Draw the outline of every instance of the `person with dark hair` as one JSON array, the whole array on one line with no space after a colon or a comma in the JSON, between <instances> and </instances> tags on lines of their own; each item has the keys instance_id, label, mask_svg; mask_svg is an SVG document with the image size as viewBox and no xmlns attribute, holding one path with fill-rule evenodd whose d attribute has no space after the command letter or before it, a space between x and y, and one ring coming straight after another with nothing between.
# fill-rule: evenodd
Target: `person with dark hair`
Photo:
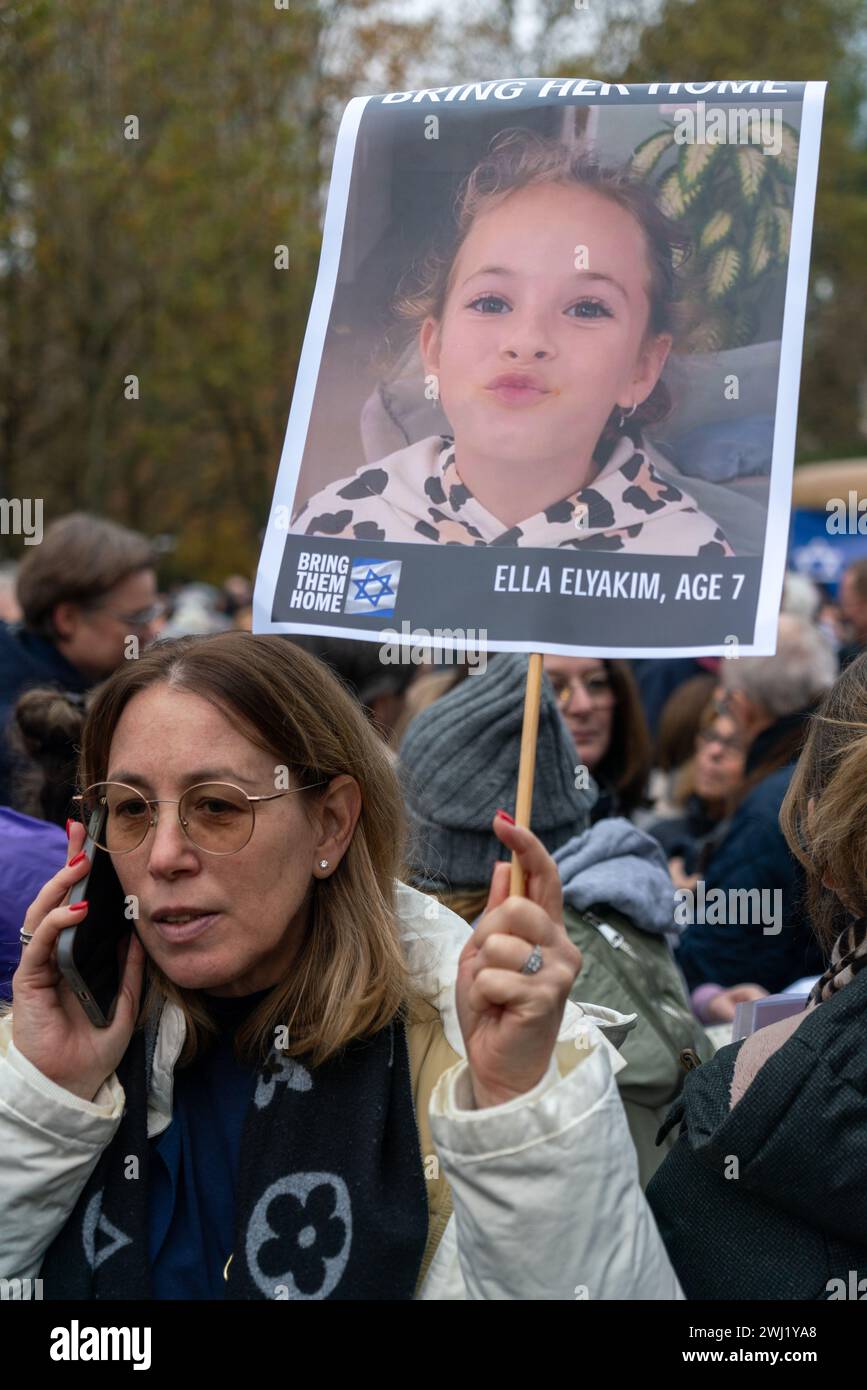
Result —
<instances>
[{"instance_id":1,"label":"person with dark hair","mask_svg":"<svg viewBox=\"0 0 867 1390\"><path fill-rule=\"evenodd\" d=\"M695 887L695 877L702 873L716 846L726 835L728 818L739 798L744 774L746 751L737 723L731 716L718 712L710 701L693 736L692 755L682 763L675 774L670 803L671 813L654 818L643 828L659 842L666 854L676 887Z\"/></svg>"},{"instance_id":2,"label":"person with dark hair","mask_svg":"<svg viewBox=\"0 0 867 1390\"><path fill-rule=\"evenodd\" d=\"M14 793L15 804L24 813L64 827L72 811L72 798L75 791L78 751L87 706L91 695L45 688L35 688L22 694L14 709L9 741L29 760L22 768Z\"/></svg>"},{"instance_id":3,"label":"person with dark hair","mask_svg":"<svg viewBox=\"0 0 867 1390\"><path fill-rule=\"evenodd\" d=\"M842 673L809 720L807 739L783 800L780 820L788 849L805 870L810 917L822 958L829 961L803 1009L726 1047L689 1075L662 1133L678 1132L677 1141L649 1185L647 1196L687 1297L699 1300L836 1300L862 1296L867 1274L867 1199L863 1177L867 1102L864 1023L867 998L867 658L865 653Z\"/></svg>"},{"instance_id":4,"label":"person with dark hair","mask_svg":"<svg viewBox=\"0 0 867 1390\"><path fill-rule=\"evenodd\" d=\"M18 755L12 796L17 810L0 804L0 984L0 1001L11 998L11 980L20 956L19 934L28 908L46 879L62 868L68 844L64 828L73 810L78 750L88 696L44 688L28 690L18 699L9 733L11 746Z\"/></svg>"},{"instance_id":5,"label":"person with dark hair","mask_svg":"<svg viewBox=\"0 0 867 1390\"><path fill-rule=\"evenodd\" d=\"M23 614L19 624L0 624L0 804L9 802L13 763L5 733L17 698L26 688L51 685L63 690L82 694L123 662L129 637L134 637L139 648L151 640L161 610L156 601L155 557L145 537L107 520L75 512L47 526L41 544L27 551L17 574L17 596Z\"/></svg>"},{"instance_id":6,"label":"person with dark hair","mask_svg":"<svg viewBox=\"0 0 867 1390\"><path fill-rule=\"evenodd\" d=\"M592 777L599 793L591 814L593 824L609 816L630 817L642 805L651 765L651 744L632 674L627 663L617 659L578 658L546 654L543 663L576 749L576 778L582 766Z\"/></svg>"},{"instance_id":7,"label":"person with dark hair","mask_svg":"<svg viewBox=\"0 0 867 1390\"><path fill-rule=\"evenodd\" d=\"M502 131L459 190L454 235L446 253L427 256L418 291L404 298L400 307L416 327L426 380L434 383L452 434L425 438L320 490L292 522L295 533L390 541L529 547L573 547L641 554L725 556L733 553L723 532L688 494L659 476L641 442L641 428L666 416L671 404L660 375L673 342L677 285L674 260L685 248L684 234L658 208L649 187L624 170L608 170L574 149L526 130Z\"/></svg>"},{"instance_id":8,"label":"person with dark hair","mask_svg":"<svg viewBox=\"0 0 867 1390\"><path fill-rule=\"evenodd\" d=\"M69 890L86 875L83 823L70 826L69 862L41 888L25 919L11 1012L0 1018L0 1267L4 1278L41 1278L55 1299L412 1300L572 1298L580 1282L598 1299L679 1298L680 1292L643 1196L614 1076L623 1063L605 1031L621 1034L629 1020L604 1007L580 1011L567 1001L582 958L565 931L558 869L534 833L491 814L492 833L523 867L528 894L510 896L508 865L493 870L483 922L473 932L453 913L400 880L404 818L400 789L389 754L356 701L324 664L281 637L231 632L157 643L109 677L94 698L81 740L81 816L105 810L95 853L109 856L126 901L135 905L116 1008L107 1028L94 1028L56 963L59 932L97 912L97 903L68 903ZM93 1231L114 1233L93 1259Z\"/></svg>"}]
</instances>

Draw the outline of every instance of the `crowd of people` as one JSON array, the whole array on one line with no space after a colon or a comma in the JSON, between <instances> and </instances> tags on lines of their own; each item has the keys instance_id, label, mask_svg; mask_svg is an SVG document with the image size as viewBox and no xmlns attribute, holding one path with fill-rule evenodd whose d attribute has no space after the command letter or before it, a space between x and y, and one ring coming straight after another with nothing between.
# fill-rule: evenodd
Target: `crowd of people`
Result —
<instances>
[{"instance_id":1,"label":"crowd of people","mask_svg":"<svg viewBox=\"0 0 867 1390\"><path fill-rule=\"evenodd\" d=\"M54 1298L574 1298L820 1299L852 1269L867 1271L862 1165L867 895L867 560L848 568L836 600L800 575L787 578L774 656L643 661L545 656L531 828L513 824L527 657L489 653L486 668L383 663L376 643L252 635L248 580L159 592L156 556L142 535L79 513L55 522L0 590L0 1126L0 1277L43 1277ZM57 965L58 936L89 912L68 895L90 870L81 810L106 805L105 846L135 920L120 962L121 988L109 1027L94 1028ZM746 1015L767 1000L785 1005L752 1032ZM509 894L510 857L524 867L526 897Z\"/></svg>"}]
</instances>

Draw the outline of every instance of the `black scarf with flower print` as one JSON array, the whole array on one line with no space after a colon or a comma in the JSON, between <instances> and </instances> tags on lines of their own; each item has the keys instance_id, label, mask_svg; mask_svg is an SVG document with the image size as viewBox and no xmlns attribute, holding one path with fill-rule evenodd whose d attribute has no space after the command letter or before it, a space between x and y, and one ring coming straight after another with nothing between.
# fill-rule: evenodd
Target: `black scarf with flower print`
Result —
<instances>
[{"instance_id":1,"label":"black scarf with flower print","mask_svg":"<svg viewBox=\"0 0 867 1390\"><path fill-rule=\"evenodd\" d=\"M236 1241L224 1274L227 1299L321 1300L412 1299L428 1235L428 1205L412 1097L408 1051L403 1023L397 1018L373 1037L355 1042L318 1068L273 1051L257 1076L242 1135L235 1221ZM148 1253L148 1180L147 1093L156 1033L136 1032L117 1071L127 1099L122 1120L67 1221L46 1254L40 1272L47 1300L152 1298Z\"/></svg>"}]
</instances>

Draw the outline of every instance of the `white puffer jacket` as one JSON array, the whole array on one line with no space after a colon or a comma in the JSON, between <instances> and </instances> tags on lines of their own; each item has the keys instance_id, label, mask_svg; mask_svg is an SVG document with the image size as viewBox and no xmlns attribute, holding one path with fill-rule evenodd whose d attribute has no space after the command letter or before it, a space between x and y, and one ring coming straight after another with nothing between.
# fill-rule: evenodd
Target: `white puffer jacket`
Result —
<instances>
[{"instance_id":1,"label":"white puffer jacket","mask_svg":"<svg viewBox=\"0 0 867 1390\"><path fill-rule=\"evenodd\" d=\"M679 1299L683 1296L639 1185L637 1163L614 1076L625 1064L615 1048L633 1019L592 1005L567 1005L558 1045L576 1048L579 1060L562 1077L555 1056L547 1074L533 1091L506 1104L481 1111L472 1110L467 1063L463 1060L442 1075L433 1090L429 1115L433 1138L455 1206L417 1296L422 1299ZM48 1080L18 1052L11 1040L11 1016L0 1021L0 1278L36 1278L45 1252L69 1217L102 1152L118 1130L125 1094L113 1074L89 1104ZM453 997L457 961L469 930L461 918L402 883L397 896L403 943L417 985L439 1011L446 1040L461 1058L465 1053ZM183 1015L167 1005L160 1020L148 1106L148 1135L158 1135L172 1120L172 1071L183 1044Z\"/></svg>"}]
</instances>

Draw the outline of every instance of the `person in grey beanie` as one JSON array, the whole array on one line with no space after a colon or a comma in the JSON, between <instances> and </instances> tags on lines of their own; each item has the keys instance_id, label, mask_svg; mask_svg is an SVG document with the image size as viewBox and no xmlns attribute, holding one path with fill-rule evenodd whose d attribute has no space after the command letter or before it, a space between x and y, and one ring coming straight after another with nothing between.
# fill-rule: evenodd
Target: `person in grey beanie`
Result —
<instances>
[{"instance_id":1,"label":"person in grey beanie","mask_svg":"<svg viewBox=\"0 0 867 1390\"><path fill-rule=\"evenodd\" d=\"M491 818L497 809L514 810L528 656L508 653L498 655L485 672L464 681L418 715L409 725L400 748L399 770L410 828L410 852L413 881L426 891L464 889L488 882L494 863L507 854L491 830ZM586 828L597 793L594 783L578 764L574 743L561 716L550 681L545 677L542 684L531 829L551 853Z\"/></svg>"},{"instance_id":2,"label":"person in grey beanie","mask_svg":"<svg viewBox=\"0 0 867 1390\"><path fill-rule=\"evenodd\" d=\"M565 928L582 953L584 965L571 994L633 1016L635 1023L620 1049L628 1065L616 1077L638 1155L641 1183L646 1185L674 1140L657 1149L655 1137L686 1076L684 1053L690 1063L711 1056L712 1047L691 1013L685 988L666 938L674 926L674 888L659 844L622 817L589 824L597 790L578 759L548 676L543 677L530 827L556 860L563 888ZM514 811L528 658L520 654L498 655L485 673L466 680L419 714L409 725L400 749L399 771L410 829L406 878L473 923L484 910L492 868L507 853L490 827L496 810Z\"/></svg>"}]
</instances>

